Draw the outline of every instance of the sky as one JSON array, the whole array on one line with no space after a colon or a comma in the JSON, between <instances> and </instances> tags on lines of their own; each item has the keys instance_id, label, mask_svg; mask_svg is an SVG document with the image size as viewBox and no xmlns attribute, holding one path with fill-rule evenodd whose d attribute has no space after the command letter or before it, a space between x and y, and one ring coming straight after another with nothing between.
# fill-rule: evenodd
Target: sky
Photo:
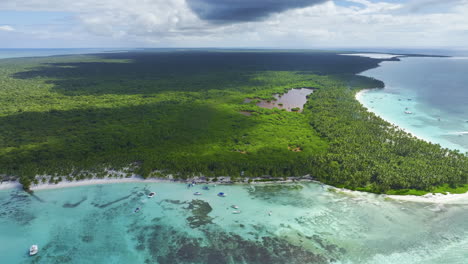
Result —
<instances>
[{"instance_id":1,"label":"sky","mask_svg":"<svg viewBox=\"0 0 468 264\"><path fill-rule=\"evenodd\" d=\"M111 48L142 47L160 48L165 47L218 47L263 48L383 47L404 48L463 48L468 42L468 0L0 0L0 48L70 48L103 47Z\"/></svg>"}]
</instances>

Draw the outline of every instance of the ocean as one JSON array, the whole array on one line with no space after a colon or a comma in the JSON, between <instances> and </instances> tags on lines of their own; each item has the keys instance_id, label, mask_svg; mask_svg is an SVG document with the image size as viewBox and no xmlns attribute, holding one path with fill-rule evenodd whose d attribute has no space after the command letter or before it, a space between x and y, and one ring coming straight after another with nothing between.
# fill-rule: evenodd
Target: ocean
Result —
<instances>
[{"instance_id":1,"label":"ocean","mask_svg":"<svg viewBox=\"0 0 468 264\"><path fill-rule=\"evenodd\" d=\"M49 49L4 49L0 48L0 59L10 58L29 57L38 57L47 56L62 55L85 54L99 53L108 52L114 52L123 51L122 49L110 48L71 48Z\"/></svg>"},{"instance_id":2,"label":"ocean","mask_svg":"<svg viewBox=\"0 0 468 264\"><path fill-rule=\"evenodd\" d=\"M343 193L316 183L266 184L244 185L210 185L209 190L205 190L199 184L189 189L186 184L174 183L120 183L35 191L33 196L16 189L0 190L0 263L283 263L339 263L374 264L397 263L401 264L462 263L468 258L468 214L467 205L438 205L390 200L384 196L365 193ZM33 244L39 245L39 252L36 256L28 257L28 249ZM238 205L240 213L235 215L233 205ZM152 191L157 193L152 199L146 196ZM226 193L226 197L217 196L218 191ZM200 196L193 195L195 191L202 192Z\"/></svg>"},{"instance_id":3,"label":"ocean","mask_svg":"<svg viewBox=\"0 0 468 264\"><path fill-rule=\"evenodd\" d=\"M468 57L435 58L431 57L404 57L397 61L382 62L380 67L363 72L362 75L379 79L385 83L385 88L367 91L360 96L361 103L371 111L388 121L395 124L416 136L446 148L455 149L463 153L468 152Z\"/></svg>"}]
</instances>

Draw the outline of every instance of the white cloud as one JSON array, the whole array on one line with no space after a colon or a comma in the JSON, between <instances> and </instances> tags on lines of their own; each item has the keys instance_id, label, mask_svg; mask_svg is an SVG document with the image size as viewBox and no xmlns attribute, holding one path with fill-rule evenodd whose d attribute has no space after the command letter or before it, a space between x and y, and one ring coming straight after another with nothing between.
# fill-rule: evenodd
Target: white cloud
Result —
<instances>
[{"instance_id":1,"label":"white cloud","mask_svg":"<svg viewBox=\"0 0 468 264\"><path fill-rule=\"evenodd\" d=\"M16 30L12 27L8 25L0 25L0 31L13 31Z\"/></svg>"},{"instance_id":2,"label":"white cloud","mask_svg":"<svg viewBox=\"0 0 468 264\"><path fill-rule=\"evenodd\" d=\"M198 18L184 0L44 0L1 0L0 10L16 10L72 12L79 23L71 30L63 32L58 28L45 29L38 25L35 32L43 32L48 30L49 34L41 33L42 36L64 37L71 40L76 38L95 40L107 39L124 45L145 46L230 46L287 47L354 46L459 46L468 43L468 0L450 0L445 4L438 4L436 9L432 9L428 12L412 12L413 9L421 10L435 0L410 0L398 3L393 2L361 0L347 0L348 5L339 5L332 1L310 7L290 10L273 15L262 21L231 24L212 24ZM1 25L0 30L9 30Z\"/></svg>"}]
</instances>

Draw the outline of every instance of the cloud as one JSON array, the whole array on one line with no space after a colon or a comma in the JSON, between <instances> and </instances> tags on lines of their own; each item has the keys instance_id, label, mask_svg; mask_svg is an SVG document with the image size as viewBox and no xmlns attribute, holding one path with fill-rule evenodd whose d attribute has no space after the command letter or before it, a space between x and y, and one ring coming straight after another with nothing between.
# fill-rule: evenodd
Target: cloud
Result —
<instances>
[{"instance_id":1,"label":"cloud","mask_svg":"<svg viewBox=\"0 0 468 264\"><path fill-rule=\"evenodd\" d=\"M1 25L0 27L0 31L13 31L16 30L12 27L8 25Z\"/></svg>"},{"instance_id":2,"label":"cloud","mask_svg":"<svg viewBox=\"0 0 468 264\"><path fill-rule=\"evenodd\" d=\"M444 1L436 0L411 0L405 5L404 10L415 13L436 13L447 12L459 5L468 3L468 0L442 0Z\"/></svg>"},{"instance_id":3,"label":"cloud","mask_svg":"<svg viewBox=\"0 0 468 264\"><path fill-rule=\"evenodd\" d=\"M254 21L258 21L266 18L271 14L283 12L290 9L298 8L302 8L326 2L327 0L187 0L187 3L190 7L201 19L215 23L232 23Z\"/></svg>"},{"instance_id":4,"label":"cloud","mask_svg":"<svg viewBox=\"0 0 468 264\"><path fill-rule=\"evenodd\" d=\"M0 10L33 11L38 15L48 15L42 11L68 12L67 23L58 22L50 25L18 24L3 19L2 23L13 25L16 34L8 34L2 29L3 38L13 35L18 39L17 43L36 45L36 40L51 43L69 43L61 46L80 45L85 46L154 47L264 47L300 48L347 47L460 46L468 44L468 0L449 0L433 5L435 0L304 0L151 0L0 0ZM23 41L19 41L19 35L23 36ZM24 41L29 37L32 41Z\"/></svg>"}]
</instances>

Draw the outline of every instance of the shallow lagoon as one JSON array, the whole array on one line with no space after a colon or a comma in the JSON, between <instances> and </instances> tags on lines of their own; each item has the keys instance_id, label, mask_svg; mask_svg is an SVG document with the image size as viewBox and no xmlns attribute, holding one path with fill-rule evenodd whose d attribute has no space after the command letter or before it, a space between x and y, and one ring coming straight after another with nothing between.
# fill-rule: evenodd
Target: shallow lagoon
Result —
<instances>
[{"instance_id":1,"label":"shallow lagoon","mask_svg":"<svg viewBox=\"0 0 468 264\"><path fill-rule=\"evenodd\" d=\"M301 112L304 106L307 101L308 96L313 93L313 89L309 88L296 88L290 90L286 93L282 94L275 94L272 96L276 99L271 101L269 100L260 100L256 105L260 107L272 109L274 108L285 109L288 111L292 111L292 109L297 108L299 109L298 112ZM252 101L252 99L247 99L243 102L248 103Z\"/></svg>"},{"instance_id":2,"label":"shallow lagoon","mask_svg":"<svg viewBox=\"0 0 468 264\"><path fill-rule=\"evenodd\" d=\"M403 58L399 61L383 62L380 67L363 72L362 75L369 76L381 80L385 83L385 88L368 91L360 96L361 103L370 110L390 122L395 124L417 136L431 142L439 144L443 147L460 150L462 152L468 152L468 58L425 58L412 57ZM405 110L411 112L411 114L405 114Z\"/></svg>"},{"instance_id":3,"label":"shallow lagoon","mask_svg":"<svg viewBox=\"0 0 468 264\"><path fill-rule=\"evenodd\" d=\"M0 190L0 263L351 263L462 263L468 256L468 205L434 205L421 203L397 202L372 194L354 194L331 191L324 186L314 183L211 186L207 192L198 186L188 189L185 184L169 183L122 183L36 191L33 197L18 190ZM41 249L36 257L27 257L27 250L32 243L37 243ZM241 214L232 214L234 204L240 206ZM146 196L151 190L158 194L151 199ZM227 193L227 198L215 196L220 191ZM196 191L202 192L202 196L193 196ZM135 207L140 207L141 211L134 213Z\"/></svg>"}]
</instances>

